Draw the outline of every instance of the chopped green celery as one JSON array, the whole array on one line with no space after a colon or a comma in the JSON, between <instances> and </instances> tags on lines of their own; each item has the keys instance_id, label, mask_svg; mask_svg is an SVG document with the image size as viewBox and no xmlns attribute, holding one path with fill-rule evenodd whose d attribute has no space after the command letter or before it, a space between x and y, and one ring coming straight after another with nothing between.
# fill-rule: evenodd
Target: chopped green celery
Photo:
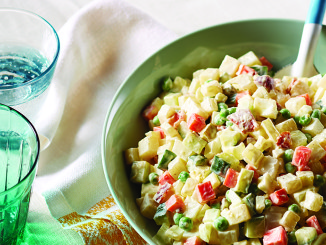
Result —
<instances>
[{"instance_id":1,"label":"chopped green celery","mask_svg":"<svg viewBox=\"0 0 326 245\"><path fill-rule=\"evenodd\" d=\"M242 168L239 174L237 183L235 187L234 186L234 190L240 192L244 193L248 193L249 188L253 177L254 176L254 172L252 170L248 170L244 168Z\"/></svg>"},{"instance_id":2,"label":"chopped green celery","mask_svg":"<svg viewBox=\"0 0 326 245\"><path fill-rule=\"evenodd\" d=\"M162 225L162 224L167 222L168 221L167 210L165 203L160 204L157 208L157 210L153 218L157 225Z\"/></svg>"},{"instance_id":3,"label":"chopped green celery","mask_svg":"<svg viewBox=\"0 0 326 245\"><path fill-rule=\"evenodd\" d=\"M226 173L228 169L229 169L231 165L222 159L217 156L214 156L213 161L211 165L211 171L220 176L225 176Z\"/></svg>"},{"instance_id":4,"label":"chopped green celery","mask_svg":"<svg viewBox=\"0 0 326 245\"><path fill-rule=\"evenodd\" d=\"M235 104L236 103L236 99L237 93L234 93L229 95L227 100L226 103L229 104Z\"/></svg>"},{"instance_id":5,"label":"chopped green celery","mask_svg":"<svg viewBox=\"0 0 326 245\"><path fill-rule=\"evenodd\" d=\"M161 156L158 162L158 168L163 170L167 170L168 169L168 165L176 156L176 154L171 151L166 149L162 155Z\"/></svg>"},{"instance_id":6,"label":"chopped green celery","mask_svg":"<svg viewBox=\"0 0 326 245\"><path fill-rule=\"evenodd\" d=\"M208 143L195 133L189 131L183 141L184 146L190 150L191 151L195 153L200 154L206 145Z\"/></svg>"},{"instance_id":7,"label":"chopped green celery","mask_svg":"<svg viewBox=\"0 0 326 245\"><path fill-rule=\"evenodd\" d=\"M171 90L173 87L173 82L171 78L169 77L165 79L164 80L162 84L162 89L167 92Z\"/></svg>"},{"instance_id":8,"label":"chopped green celery","mask_svg":"<svg viewBox=\"0 0 326 245\"><path fill-rule=\"evenodd\" d=\"M242 199L245 204L246 204L251 215L252 217L255 213L256 215L255 206L255 195L251 193L250 193L247 195Z\"/></svg>"},{"instance_id":9,"label":"chopped green celery","mask_svg":"<svg viewBox=\"0 0 326 245\"><path fill-rule=\"evenodd\" d=\"M195 154L197 155L188 156L190 157L188 158L194 162L196 166L200 166L205 165L207 164L208 160L206 157L199 154Z\"/></svg>"},{"instance_id":10,"label":"chopped green celery","mask_svg":"<svg viewBox=\"0 0 326 245\"><path fill-rule=\"evenodd\" d=\"M258 74L259 75L268 75L268 67L266 66L255 65L250 67L255 70Z\"/></svg>"},{"instance_id":11,"label":"chopped green celery","mask_svg":"<svg viewBox=\"0 0 326 245\"><path fill-rule=\"evenodd\" d=\"M257 216L259 217L254 217L250 219L251 220L245 222L244 229L244 233L246 237L251 238L261 238L264 236L265 230L265 216Z\"/></svg>"},{"instance_id":12,"label":"chopped green celery","mask_svg":"<svg viewBox=\"0 0 326 245\"><path fill-rule=\"evenodd\" d=\"M224 83L231 79L231 76L226 72L222 73L222 74L219 79L219 82L223 84Z\"/></svg>"}]
</instances>

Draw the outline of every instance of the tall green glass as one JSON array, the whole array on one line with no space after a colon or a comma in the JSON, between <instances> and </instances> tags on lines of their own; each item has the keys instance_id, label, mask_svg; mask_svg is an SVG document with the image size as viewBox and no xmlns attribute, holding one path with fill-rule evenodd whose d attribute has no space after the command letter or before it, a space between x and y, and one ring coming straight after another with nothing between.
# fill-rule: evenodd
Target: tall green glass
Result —
<instances>
[{"instance_id":1,"label":"tall green glass","mask_svg":"<svg viewBox=\"0 0 326 245\"><path fill-rule=\"evenodd\" d=\"M17 111L7 106L0 104L0 244L12 245L13 244L19 244L22 240L28 212L32 183L35 177L39 155L39 139L35 129L28 119Z\"/></svg>"}]
</instances>

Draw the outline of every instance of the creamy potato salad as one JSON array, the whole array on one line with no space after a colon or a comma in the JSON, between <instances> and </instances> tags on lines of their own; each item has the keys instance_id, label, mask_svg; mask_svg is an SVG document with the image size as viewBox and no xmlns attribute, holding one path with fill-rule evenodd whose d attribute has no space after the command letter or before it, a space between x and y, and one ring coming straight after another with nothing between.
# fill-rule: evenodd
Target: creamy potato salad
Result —
<instances>
[{"instance_id":1,"label":"creamy potato salad","mask_svg":"<svg viewBox=\"0 0 326 245\"><path fill-rule=\"evenodd\" d=\"M325 192L326 142L326 76L318 75L308 78L299 78L287 76L280 79L273 78L272 65L265 57L259 57L251 51L238 58L226 55L219 68L208 68L195 71L191 80L179 77L165 79L162 85L163 92L144 109L143 114L151 128L139 142L137 147L125 150L125 159L131 170L130 181L141 186L140 196L136 201L143 216L155 221L160 227L154 238L157 244L190 245L208 244L225 245L232 244L241 245L326 244L326 207L324 201Z\"/></svg>"}]
</instances>

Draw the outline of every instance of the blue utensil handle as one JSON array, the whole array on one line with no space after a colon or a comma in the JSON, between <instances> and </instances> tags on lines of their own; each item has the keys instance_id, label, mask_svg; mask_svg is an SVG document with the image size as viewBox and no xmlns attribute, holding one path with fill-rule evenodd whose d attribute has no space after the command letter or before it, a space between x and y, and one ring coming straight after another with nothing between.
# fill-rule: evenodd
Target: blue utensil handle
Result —
<instances>
[{"instance_id":1,"label":"blue utensil handle","mask_svg":"<svg viewBox=\"0 0 326 245\"><path fill-rule=\"evenodd\" d=\"M323 20L325 12L326 4L326 0L311 0L311 2L309 8L308 14L305 24L310 23L322 25Z\"/></svg>"}]
</instances>

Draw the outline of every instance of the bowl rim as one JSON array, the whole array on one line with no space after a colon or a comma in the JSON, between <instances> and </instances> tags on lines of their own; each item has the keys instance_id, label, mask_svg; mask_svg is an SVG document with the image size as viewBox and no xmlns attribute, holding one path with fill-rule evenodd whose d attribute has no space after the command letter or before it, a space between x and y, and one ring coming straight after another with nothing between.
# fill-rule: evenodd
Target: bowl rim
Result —
<instances>
[{"instance_id":1,"label":"bowl rim","mask_svg":"<svg viewBox=\"0 0 326 245\"><path fill-rule=\"evenodd\" d=\"M150 60L156 55L163 50L171 46L180 41L189 37L189 36L196 35L201 32L207 31L221 26L234 25L246 23L259 22L263 21L266 22L283 22L301 24L303 25L305 21L296 19L277 18L255 18L253 19L248 19L232 21L225 22L220 24L212 25L199 29L181 36L167 43L155 51L149 56L142 61L123 81L115 93L111 101L105 117L104 124L102 129L101 150L101 156L103 169L106 181L109 188L110 192L119 208L122 213L129 223L133 228L147 243L152 244L152 242L142 231L123 208L111 184L108 172L106 166L106 151L107 133L109 129L111 124L109 120L110 119L112 110L121 92L124 88L129 80L136 73ZM111 115L113 116L111 122L115 115Z\"/></svg>"}]
</instances>

